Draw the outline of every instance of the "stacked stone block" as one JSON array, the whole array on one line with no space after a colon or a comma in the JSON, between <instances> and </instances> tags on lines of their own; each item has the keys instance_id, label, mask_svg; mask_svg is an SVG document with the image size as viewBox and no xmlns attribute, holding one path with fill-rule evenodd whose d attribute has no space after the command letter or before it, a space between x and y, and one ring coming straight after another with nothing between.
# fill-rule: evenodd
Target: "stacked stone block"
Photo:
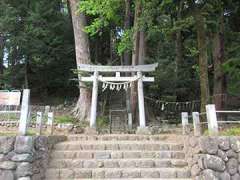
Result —
<instances>
[{"instance_id":1,"label":"stacked stone block","mask_svg":"<svg viewBox=\"0 0 240 180\"><path fill-rule=\"evenodd\" d=\"M192 177L197 180L236 180L240 180L240 137L220 137L189 137L185 139L185 149L189 166L191 170Z\"/></svg>"},{"instance_id":2,"label":"stacked stone block","mask_svg":"<svg viewBox=\"0 0 240 180\"><path fill-rule=\"evenodd\" d=\"M55 143L64 140L64 137L46 137L40 136L36 137L28 136L19 136L15 137L0 137L0 180L41 180L45 179L45 172L48 165L49 155L50 151Z\"/></svg>"}]
</instances>

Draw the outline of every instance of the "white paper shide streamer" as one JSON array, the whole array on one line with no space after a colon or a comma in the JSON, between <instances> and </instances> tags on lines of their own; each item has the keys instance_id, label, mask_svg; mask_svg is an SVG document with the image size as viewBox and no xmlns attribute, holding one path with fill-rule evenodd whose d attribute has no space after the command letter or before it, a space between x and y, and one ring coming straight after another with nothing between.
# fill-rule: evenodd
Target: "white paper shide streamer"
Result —
<instances>
[{"instance_id":1,"label":"white paper shide streamer","mask_svg":"<svg viewBox=\"0 0 240 180\"><path fill-rule=\"evenodd\" d=\"M105 91L108 87L110 90L114 90L121 91L119 90L124 89L126 92L128 88L131 87L131 83L133 82L128 82L118 83L108 82L104 81L103 83L102 81L102 91Z\"/></svg>"}]
</instances>

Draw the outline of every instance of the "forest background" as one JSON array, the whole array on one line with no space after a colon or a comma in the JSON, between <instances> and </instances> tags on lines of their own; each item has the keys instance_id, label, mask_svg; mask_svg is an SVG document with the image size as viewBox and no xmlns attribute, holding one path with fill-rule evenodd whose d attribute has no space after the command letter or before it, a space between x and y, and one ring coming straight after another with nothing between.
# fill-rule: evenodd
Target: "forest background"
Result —
<instances>
[{"instance_id":1,"label":"forest background","mask_svg":"<svg viewBox=\"0 0 240 180\"><path fill-rule=\"evenodd\" d=\"M133 65L155 63L159 64L157 71L152 74L155 78L155 83L146 86L146 96L168 101L182 101L201 100L202 111L207 103L215 103L218 109L224 108L224 98L229 95L238 97L240 89L240 0L213 0L209 1L203 0L196 1L192 0L67 0L0 0L0 89L14 89L31 88L33 102L42 102L56 104L78 97L79 93L79 87L78 82L69 80L77 77L72 70L77 68L77 64L85 62L94 64L111 65ZM86 98L90 90L86 88L85 100L83 111L89 110L90 98ZM79 57L78 46L86 50L84 56ZM86 112L75 113L81 119L87 118ZM132 102L137 98L131 93Z\"/></svg>"}]
</instances>

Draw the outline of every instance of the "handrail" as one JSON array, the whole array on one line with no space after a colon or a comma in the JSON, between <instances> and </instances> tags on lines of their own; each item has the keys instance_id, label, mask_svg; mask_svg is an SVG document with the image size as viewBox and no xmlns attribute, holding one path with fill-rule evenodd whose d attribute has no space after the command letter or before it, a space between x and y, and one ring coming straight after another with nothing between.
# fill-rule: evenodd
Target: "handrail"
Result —
<instances>
[{"instance_id":1,"label":"handrail","mask_svg":"<svg viewBox=\"0 0 240 180\"><path fill-rule=\"evenodd\" d=\"M218 113L240 113L240 111L215 111Z\"/></svg>"},{"instance_id":2,"label":"handrail","mask_svg":"<svg viewBox=\"0 0 240 180\"><path fill-rule=\"evenodd\" d=\"M240 121L218 121L218 123L240 123Z\"/></svg>"},{"instance_id":3,"label":"handrail","mask_svg":"<svg viewBox=\"0 0 240 180\"><path fill-rule=\"evenodd\" d=\"M7 113L5 114L12 113L21 113L21 111L0 111L0 114L4 114Z\"/></svg>"}]
</instances>

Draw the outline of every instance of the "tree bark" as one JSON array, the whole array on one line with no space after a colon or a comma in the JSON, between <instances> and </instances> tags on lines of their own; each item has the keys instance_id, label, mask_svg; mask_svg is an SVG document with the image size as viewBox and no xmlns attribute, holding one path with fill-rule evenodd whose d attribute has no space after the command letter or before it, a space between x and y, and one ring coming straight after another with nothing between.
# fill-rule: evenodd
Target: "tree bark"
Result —
<instances>
[{"instance_id":1,"label":"tree bark","mask_svg":"<svg viewBox=\"0 0 240 180\"><path fill-rule=\"evenodd\" d=\"M198 61L199 65L200 86L201 98L201 112L205 112L205 107L209 102L209 88L208 69L208 64L207 45L207 39L205 31L205 21L203 16L202 15L200 10L196 10L195 18L196 22L197 34L197 40L199 53L199 57Z\"/></svg>"},{"instance_id":2,"label":"tree bark","mask_svg":"<svg viewBox=\"0 0 240 180\"><path fill-rule=\"evenodd\" d=\"M139 56L138 64L141 65L145 64L146 50L146 46L145 33L144 31L140 31L139 34L139 51L138 51L139 53L138 58Z\"/></svg>"},{"instance_id":3,"label":"tree bark","mask_svg":"<svg viewBox=\"0 0 240 180\"><path fill-rule=\"evenodd\" d=\"M109 56L110 58L108 60L108 65L112 65L112 64L114 60L114 38L113 40L114 37L113 30L110 30L110 36L109 40L110 38L109 45Z\"/></svg>"},{"instance_id":4,"label":"tree bark","mask_svg":"<svg viewBox=\"0 0 240 180\"><path fill-rule=\"evenodd\" d=\"M139 46L140 34L138 28L139 30L139 23L138 23L141 11L141 4L140 0L136 0L135 7L134 24L133 44L132 59L132 65L136 65L138 64L139 54ZM136 83L133 83L131 89L131 107L133 118L134 119L136 119L136 115L137 101L137 88ZM133 75L136 75L134 72Z\"/></svg>"},{"instance_id":5,"label":"tree bark","mask_svg":"<svg viewBox=\"0 0 240 180\"><path fill-rule=\"evenodd\" d=\"M18 60L18 54L17 45L15 44L12 48L11 56L10 63L10 64L12 67L16 65L16 62L18 62L17 58Z\"/></svg>"},{"instance_id":6,"label":"tree bark","mask_svg":"<svg viewBox=\"0 0 240 180\"><path fill-rule=\"evenodd\" d=\"M124 30L126 31L130 29L131 27L131 0L125 0L125 10L124 25ZM131 60L130 53L129 51L125 51L123 57L124 61L123 59L125 65L129 65L131 64Z\"/></svg>"},{"instance_id":7,"label":"tree bark","mask_svg":"<svg viewBox=\"0 0 240 180\"><path fill-rule=\"evenodd\" d=\"M25 61L25 65L24 69L25 67L24 81L24 87L25 89L29 89L29 80L28 75L29 61L29 56L27 56Z\"/></svg>"},{"instance_id":8,"label":"tree bark","mask_svg":"<svg viewBox=\"0 0 240 180\"><path fill-rule=\"evenodd\" d=\"M70 2L71 1L67 0L67 3L68 15L71 23L73 24L72 19L72 14L71 9Z\"/></svg>"},{"instance_id":9,"label":"tree bark","mask_svg":"<svg viewBox=\"0 0 240 180\"><path fill-rule=\"evenodd\" d=\"M77 14L77 10L78 0L68 0L70 6L73 25L74 35L75 41L76 61L77 66L80 64L90 64L90 57L89 42L87 34L84 32L84 28L86 24L86 18L84 14L82 13ZM80 93L78 101L75 108L74 109L74 113L77 118L81 121L85 120L89 121L90 119L91 96L91 92L88 88L83 88L82 89L83 85L81 81L79 84Z\"/></svg>"},{"instance_id":10,"label":"tree bark","mask_svg":"<svg viewBox=\"0 0 240 180\"><path fill-rule=\"evenodd\" d=\"M176 72L177 76L179 75L179 71L181 64L183 61L183 45L182 36L182 32L180 31L179 30L176 34L176 43L175 41L176 45L175 43L176 49Z\"/></svg>"},{"instance_id":11,"label":"tree bark","mask_svg":"<svg viewBox=\"0 0 240 180\"><path fill-rule=\"evenodd\" d=\"M220 18L219 28L217 30L213 35L213 52L214 72L214 81L213 96L213 100L216 106L217 111L218 110L222 110L224 108L224 104L226 89L226 78L222 68L222 64L224 63L224 18L223 13L221 13Z\"/></svg>"},{"instance_id":12,"label":"tree bark","mask_svg":"<svg viewBox=\"0 0 240 180\"><path fill-rule=\"evenodd\" d=\"M175 94L178 95L177 91L178 87L179 89L178 82L181 81L181 75L182 77L181 73L180 69L181 69L183 61L183 45L182 32L181 30L177 30L176 35L175 43L176 53L176 57L175 61L176 65L175 70L176 78L175 76L176 83ZM181 20L182 16L182 9L183 3L181 0L179 3L177 14L177 20Z\"/></svg>"},{"instance_id":13,"label":"tree bark","mask_svg":"<svg viewBox=\"0 0 240 180\"><path fill-rule=\"evenodd\" d=\"M130 29L131 27L131 4L132 0L125 0L125 8L124 25L124 30L126 31ZM131 92L129 88L126 92L126 106L127 112L132 114L131 101ZM131 65L131 54L128 50L124 52L123 57L123 65ZM130 76L131 73L126 73L126 76Z\"/></svg>"},{"instance_id":14,"label":"tree bark","mask_svg":"<svg viewBox=\"0 0 240 180\"><path fill-rule=\"evenodd\" d=\"M0 78L2 74L3 76L4 64L4 48L5 40L4 42L4 37L0 32Z\"/></svg>"}]
</instances>

